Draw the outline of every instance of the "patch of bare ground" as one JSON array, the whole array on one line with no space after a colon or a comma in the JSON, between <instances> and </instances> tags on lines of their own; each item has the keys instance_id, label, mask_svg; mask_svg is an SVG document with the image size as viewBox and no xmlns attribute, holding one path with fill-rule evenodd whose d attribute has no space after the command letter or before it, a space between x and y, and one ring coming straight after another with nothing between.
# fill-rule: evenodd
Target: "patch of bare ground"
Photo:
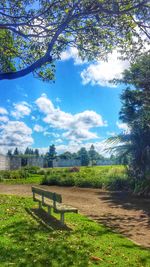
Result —
<instances>
[{"instance_id":1,"label":"patch of bare ground","mask_svg":"<svg viewBox=\"0 0 150 267\"><path fill-rule=\"evenodd\" d=\"M46 186L39 186L47 190L55 192L62 194L64 204L65 203L71 205L79 209L79 212L111 228L115 231L118 232L131 239L135 242L141 245L146 247L150 247L150 199L143 198L134 196L128 193L124 192L114 192L106 191L98 189L93 189L70 187ZM0 184L0 193L5 194L12 194L24 196L31 196L31 185L4 185Z\"/></svg>"}]
</instances>

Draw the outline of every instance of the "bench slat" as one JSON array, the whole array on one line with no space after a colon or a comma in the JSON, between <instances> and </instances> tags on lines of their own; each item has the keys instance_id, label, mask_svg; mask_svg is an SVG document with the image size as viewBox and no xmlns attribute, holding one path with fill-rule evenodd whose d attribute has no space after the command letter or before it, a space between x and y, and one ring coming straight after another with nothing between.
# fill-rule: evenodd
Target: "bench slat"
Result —
<instances>
[{"instance_id":1,"label":"bench slat","mask_svg":"<svg viewBox=\"0 0 150 267\"><path fill-rule=\"evenodd\" d=\"M52 192L47 191L41 188L33 187L32 186L33 200L39 202L39 208L42 208L42 205L48 207L48 212L50 215L51 211L51 209L52 207L55 213L60 213L60 219L62 224L64 224L64 216L65 212L69 212L78 213L78 211L76 208L63 204L62 203L62 196L59 194Z\"/></svg>"}]
</instances>

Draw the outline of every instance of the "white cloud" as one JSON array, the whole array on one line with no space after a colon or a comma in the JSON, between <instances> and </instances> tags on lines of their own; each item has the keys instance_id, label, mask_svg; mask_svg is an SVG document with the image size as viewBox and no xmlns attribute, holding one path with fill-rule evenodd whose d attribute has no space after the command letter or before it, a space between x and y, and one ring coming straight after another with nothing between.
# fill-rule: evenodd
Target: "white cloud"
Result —
<instances>
[{"instance_id":1,"label":"white cloud","mask_svg":"<svg viewBox=\"0 0 150 267\"><path fill-rule=\"evenodd\" d=\"M12 116L18 119L23 118L25 116L29 115L31 113L31 109L27 102L23 101L19 103L13 105L14 107L14 109L11 113Z\"/></svg>"},{"instance_id":2,"label":"white cloud","mask_svg":"<svg viewBox=\"0 0 150 267\"><path fill-rule=\"evenodd\" d=\"M44 131L43 135L46 136L53 136L55 138L59 138L60 136L60 134L47 131Z\"/></svg>"},{"instance_id":3,"label":"white cloud","mask_svg":"<svg viewBox=\"0 0 150 267\"><path fill-rule=\"evenodd\" d=\"M64 137L70 140L85 140L94 139L98 138L98 137L96 133L93 133L85 129L73 129L75 130L70 130L63 134L63 138Z\"/></svg>"},{"instance_id":4,"label":"white cloud","mask_svg":"<svg viewBox=\"0 0 150 267\"><path fill-rule=\"evenodd\" d=\"M123 130L123 132L128 133L130 132L130 128L129 127L126 123L122 123L117 121L116 124L119 129Z\"/></svg>"},{"instance_id":5,"label":"white cloud","mask_svg":"<svg viewBox=\"0 0 150 267\"><path fill-rule=\"evenodd\" d=\"M40 126L41 125L36 124L33 129L35 132L43 132L44 131L44 127Z\"/></svg>"},{"instance_id":6,"label":"white cloud","mask_svg":"<svg viewBox=\"0 0 150 267\"><path fill-rule=\"evenodd\" d=\"M54 141L57 143L62 143L63 141L63 140L59 138Z\"/></svg>"},{"instance_id":7,"label":"white cloud","mask_svg":"<svg viewBox=\"0 0 150 267\"><path fill-rule=\"evenodd\" d=\"M83 112L72 115L71 113L67 113L57 108L56 109L50 99L48 99L46 95L43 95L35 101L40 111L46 115L43 120L44 122L49 124L50 126L58 129L65 130L65 132L62 137L64 137L71 140L77 139L84 140L96 138L98 137L96 134L91 132L90 129L95 127L99 127L106 126L107 124L103 119L101 115L91 110L86 110Z\"/></svg>"},{"instance_id":8,"label":"white cloud","mask_svg":"<svg viewBox=\"0 0 150 267\"><path fill-rule=\"evenodd\" d=\"M7 116L0 116L0 123L5 123L9 121L7 120L9 120Z\"/></svg>"},{"instance_id":9,"label":"white cloud","mask_svg":"<svg viewBox=\"0 0 150 267\"><path fill-rule=\"evenodd\" d=\"M33 144L32 131L24 122L16 121L8 121L8 123L1 126L0 127L0 151L5 151L5 153L8 148L12 148L17 147L22 149Z\"/></svg>"},{"instance_id":10,"label":"white cloud","mask_svg":"<svg viewBox=\"0 0 150 267\"><path fill-rule=\"evenodd\" d=\"M35 102L39 108L41 112L42 111L44 114L48 114L52 112L53 112L54 108L54 107L53 103L49 100L45 94L42 94L40 98L38 98Z\"/></svg>"},{"instance_id":11,"label":"white cloud","mask_svg":"<svg viewBox=\"0 0 150 267\"><path fill-rule=\"evenodd\" d=\"M85 147L88 151L93 143L94 144L95 150L100 154L105 155L103 156L108 156L108 151L107 153L106 148L108 148L108 144L106 144L105 139L104 141L92 143L93 142L88 142L84 144L82 142L70 141L67 145L59 144L61 145L56 145L56 150L58 154L62 153L66 151L68 151L72 153L79 151L81 147Z\"/></svg>"},{"instance_id":12,"label":"white cloud","mask_svg":"<svg viewBox=\"0 0 150 267\"><path fill-rule=\"evenodd\" d=\"M0 115L7 115L8 113L8 112L5 108L1 107L0 108Z\"/></svg>"},{"instance_id":13,"label":"white cloud","mask_svg":"<svg viewBox=\"0 0 150 267\"><path fill-rule=\"evenodd\" d=\"M72 58L74 60L74 64L77 65L83 64L87 62L88 61L83 61L79 55L78 50L76 47L69 47L67 50L61 53L61 60L63 61L68 60Z\"/></svg>"},{"instance_id":14,"label":"white cloud","mask_svg":"<svg viewBox=\"0 0 150 267\"><path fill-rule=\"evenodd\" d=\"M129 67L129 63L127 60L125 61L118 59L119 55L120 57L119 53L116 52L118 51L114 51L111 55L108 56L108 61L98 61L89 65L86 69L84 69L81 73L82 82L84 85L89 83L93 85L98 85L103 86L114 87L114 85L108 81L115 79L113 78L120 79L122 76L122 72Z\"/></svg>"}]
</instances>

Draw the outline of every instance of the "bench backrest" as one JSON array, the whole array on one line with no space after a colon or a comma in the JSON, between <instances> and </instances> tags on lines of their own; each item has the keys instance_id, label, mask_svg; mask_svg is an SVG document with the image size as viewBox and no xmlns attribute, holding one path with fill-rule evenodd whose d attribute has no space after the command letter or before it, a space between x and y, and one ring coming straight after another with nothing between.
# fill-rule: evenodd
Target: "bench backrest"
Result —
<instances>
[{"instance_id":1,"label":"bench backrest","mask_svg":"<svg viewBox=\"0 0 150 267\"><path fill-rule=\"evenodd\" d=\"M37 194L41 196L42 196L42 198L44 197L54 201L55 202L57 202L62 203L62 199L61 195L54 192L50 192L43 189L42 188L32 187L32 190L33 194Z\"/></svg>"}]
</instances>

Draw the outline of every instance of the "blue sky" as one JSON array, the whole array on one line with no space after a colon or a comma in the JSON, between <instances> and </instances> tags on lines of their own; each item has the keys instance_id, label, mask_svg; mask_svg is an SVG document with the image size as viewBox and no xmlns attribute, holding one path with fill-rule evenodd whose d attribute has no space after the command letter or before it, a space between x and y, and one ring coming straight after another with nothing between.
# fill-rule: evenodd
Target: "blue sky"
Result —
<instances>
[{"instance_id":1,"label":"blue sky","mask_svg":"<svg viewBox=\"0 0 150 267\"><path fill-rule=\"evenodd\" d=\"M58 153L68 150L72 151L77 151L80 147L84 146L88 149L92 143L101 154L104 147L104 140L126 129L127 126L119 121L118 116L121 107L120 98L120 94L125 86L121 85L116 87L109 83L109 79L120 78L123 70L128 66L128 62L119 61L115 52L109 57L108 62L82 62L74 48L63 52L61 61L57 62L56 67L56 79L55 83L51 82L46 83L34 78L32 74L19 79L9 81L5 80L0 82L0 140L0 152L5 153L9 149L13 149L17 146L21 150L28 146L35 148L39 148L44 153L50 144L55 143Z\"/></svg>"}]
</instances>

